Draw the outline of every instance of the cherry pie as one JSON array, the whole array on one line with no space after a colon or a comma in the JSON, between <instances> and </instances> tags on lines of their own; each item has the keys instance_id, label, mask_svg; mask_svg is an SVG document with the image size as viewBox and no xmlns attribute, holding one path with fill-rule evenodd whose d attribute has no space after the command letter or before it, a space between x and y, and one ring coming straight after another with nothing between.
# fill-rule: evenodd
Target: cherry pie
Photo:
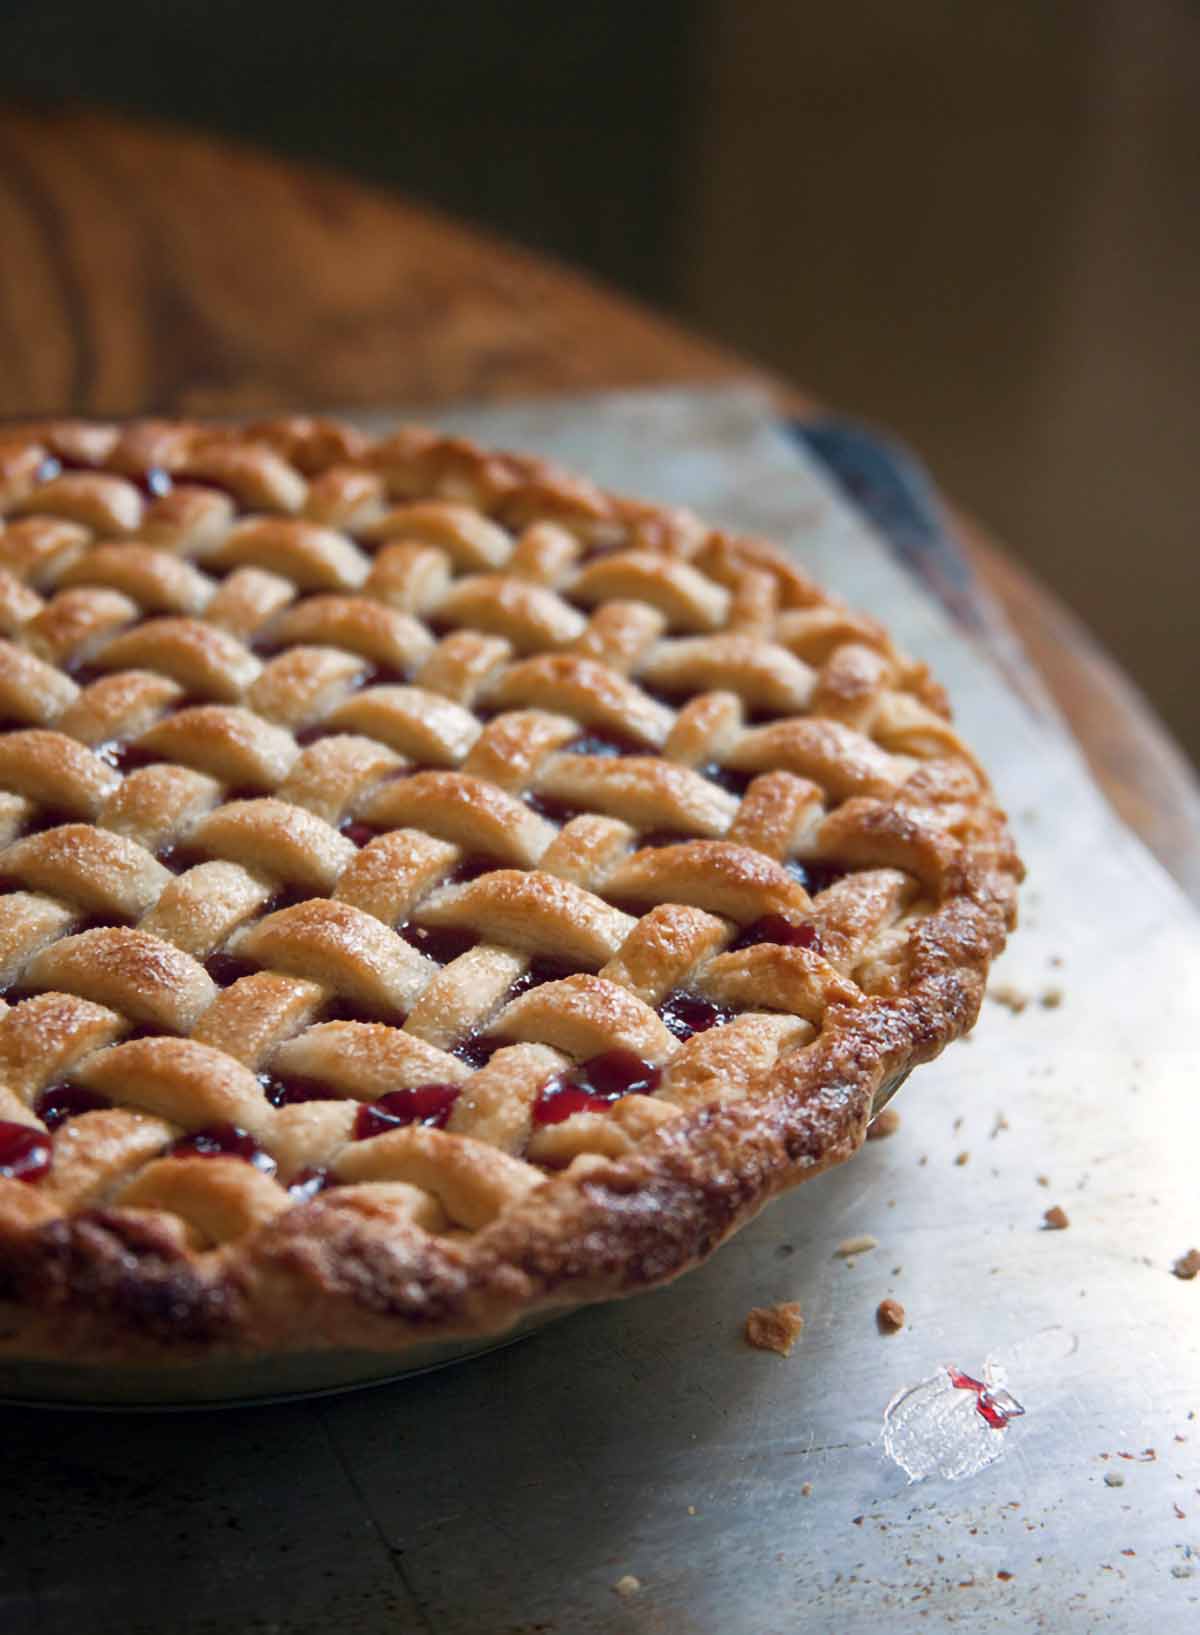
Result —
<instances>
[{"instance_id":1,"label":"cherry pie","mask_svg":"<svg viewBox=\"0 0 1200 1635\"><path fill-rule=\"evenodd\" d=\"M435 1337L497 1334L532 1311L642 1290L692 1266L774 1194L856 1151L878 1092L974 1022L989 961L1012 925L1019 868L1002 816L926 670L765 545L708 528L687 513L617 499L543 465L409 427L379 441L327 420L288 419L235 430L180 423L42 424L0 433L0 1297L0 1353L13 1357L170 1361L345 1345L391 1351Z\"/></svg>"}]
</instances>

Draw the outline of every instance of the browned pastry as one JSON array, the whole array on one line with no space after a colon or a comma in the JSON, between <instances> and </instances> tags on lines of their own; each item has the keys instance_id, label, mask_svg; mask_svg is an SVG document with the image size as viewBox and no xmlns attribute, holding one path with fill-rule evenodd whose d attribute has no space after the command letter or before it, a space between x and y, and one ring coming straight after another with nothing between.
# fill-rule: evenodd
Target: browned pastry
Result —
<instances>
[{"instance_id":1,"label":"browned pastry","mask_svg":"<svg viewBox=\"0 0 1200 1635\"><path fill-rule=\"evenodd\" d=\"M23 426L0 439L0 983L0 1351L7 1355L154 1361L493 1334L534 1310L633 1292L684 1271L780 1190L852 1154L864 1138L875 1092L974 1022L987 968L1012 922L1020 866L983 774L950 725L940 689L869 620L848 611L766 546L710 529L686 513L616 499L540 464L410 428L375 442L338 423L298 419L233 430L169 423Z\"/></svg>"}]
</instances>

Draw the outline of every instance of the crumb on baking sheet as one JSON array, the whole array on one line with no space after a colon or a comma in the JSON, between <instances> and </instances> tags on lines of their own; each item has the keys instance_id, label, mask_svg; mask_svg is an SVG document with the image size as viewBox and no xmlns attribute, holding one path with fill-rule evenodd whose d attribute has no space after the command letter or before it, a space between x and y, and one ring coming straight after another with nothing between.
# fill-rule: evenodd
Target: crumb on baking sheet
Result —
<instances>
[{"instance_id":1,"label":"crumb on baking sheet","mask_svg":"<svg viewBox=\"0 0 1200 1635\"><path fill-rule=\"evenodd\" d=\"M876 1313L877 1326L882 1334L894 1334L904 1327L906 1318L905 1309L901 1303L892 1297L887 1297L879 1303Z\"/></svg>"},{"instance_id":2,"label":"crumb on baking sheet","mask_svg":"<svg viewBox=\"0 0 1200 1635\"><path fill-rule=\"evenodd\" d=\"M1015 1015L1020 1014L1028 1006L1030 999L1029 993L1012 983L996 983L987 989L987 997L1008 1009Z\"/></svg>"},{"instance_id":3,"label":"crumb on baking sheet","mask_svg":"<svg viewBox=\"0 0 1200 1635\"><path fill-rule=\"evenodd\" d=\"M956 1156L954 1160L955 1165L959 1167L965 1166L969 1161L970 1157L970 1153L964 1150L959 1152Z\"/></svg>"},{"instance_id":4,"label":"crumb on baking sheet","mask_svg":"<svg viewBox=\"0 0 1200 1635\"><path fill-rule=\"evenodd\" d=\"M878 1140L885 1139L896 1133L902 1121L898 1109L886 1106L877 1114L868 1127L866 1140Z\"/></svg>"},{"instance_id":5,"label":"crumb on baking sheet","mask_svg":"<svg viewBox=\"0 0 1200 1635\"><path fill-rule=\"evenodd\" d=\"M1069 1217L1061 1206L1055 1205L1045 1211L1043 1216L1044 1230L1066 1230L1070 1224Z\"/></svg>"},{"instance_id":6,"label":"crumb on baking sheet","mask_svg":"<svg viewBox=\"0 0 1200 1635\"><path fill-rule=\"evenodd\" d=\"M1050 1177L1044 1174L1038 1174L1035 1178L1037 1185L1044 1188L1048 1188L1051 1184Z\"/></svg>"},{"instance_id":7,"label":"crumb on baking sheet","mask_svg":"<svg viewBox=\"0 0 1200 1635\"><path fill-rule=\"evenodd\" d=\"M813 1492L813 1485L811 1481L806 1481L801 1484L800 1493L802 1497L811 1497Z\"/></svg>"},{"instance_id":8,"label":"crumb on baking sheet","mask_svg":"<svg viewBox=\"0 0 1200 1635\"><path fill-rule=\"evenodd\" d=\"M872 1234L860 1234L843 1239L834 1250L834 1256L846 1258L873 1250L878 1246L878 1240Z\"/></svg>"},{"instance_id":9,"label":"crumb on baking sheet","mask_svg":"<svg viewBox=\"0 0 1200 1635\"><path fill-rule=\"evenodd\" d=\"M611 1586L617 1595L624 1597L628 1597L637 1593L642 1587L641 1581L635 1576L631 1574L625 1574Z\"/></svg>"},{"instance_id":10,"label":"crumb on baking sheet","mask_svg":"<svg viewBox=\"0 0 1200 1635\"><path fill-rule=\"evenodd\" d=\"M1061 986L1053 985L1044 989L1039 996L1039 1002L1044 1009L1056 1009L1062 1005L1064 998L1064 992Z\"/></svg>"},{"instance_id":11,"label":"crumb on baking sheet","mask_svg":"<svg viewBox=\"0 0 1200 1635\"><path fill-rule=\"evenodd\" d=\"M774 1306L753 1308L747 1315L744 1332L747 1343L758 1349L769 1350L785 1357L789 1356L804 1326L804 1320L799 1302L783 1302Z\"/></svg>"},{"instance_id":12,"label":"crumb on baking sheet","mask_svg":"<svg viewBox=\"0 0 1200 1635\"><path fill-rule=\"evenodd\" d=\"M1107 1486L1115 1488L1125 1485L1125 1476L1119 1471L1110 1471L1105 1473L1104 1477L1104 1481Z\"/></svg>"},{"instance_id":13,"label":"crumb on baking sheet","mask_svg":"<svg viewBox=\"0 0 1200 1635\"><path fill-rule=\"evenodd\" d=\"M1200 1272L1200 1249L1193 1247L1175 1261L1172 1267L1173 1275L1182 1280L1193 1280Z\"/></svg>"}]
</instances>

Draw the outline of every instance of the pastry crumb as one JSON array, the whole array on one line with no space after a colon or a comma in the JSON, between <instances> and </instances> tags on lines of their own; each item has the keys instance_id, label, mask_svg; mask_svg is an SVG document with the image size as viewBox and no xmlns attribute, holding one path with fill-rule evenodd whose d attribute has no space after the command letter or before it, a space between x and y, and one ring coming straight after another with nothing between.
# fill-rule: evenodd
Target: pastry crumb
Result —
<instances>
[{"instance_id":1,"label":"pastry crumb","mask_svg":"<svg viewBox=\"0 0 1200 1635\"><path fill-rule=\"evenodd\" d=\"M1187 1253L1176 1260L1172 1267L1173 1275L1182 1280L1193 1280L1200 1272L1200 1249L1193 1247Z\"/></svg>"},{"instance_id":2,"label":"pastry crumb","mask_svg":"<svg viewBox=\"0 0 1200 1635\"><path fill-rule=\"evenodd\" d=\"M970 1153L964 1150L958 1153L954 1160L955 1165L959 1167L965 1166L969 1161Z\"/></svg>"},{"instance_id":3,"label":"pastry crumb","mask_svg":"<svg viewBox=\"0 0 1200 1635\"><path fill-rule=\"evenodd\" d=\"M1035 1177L1037 1185L1044 1188L1048 1188L1051 1183L1049 1175L1040 1174Z\"/></svg>"},{"instance_id":4,"label":"pastry crumb","mask_svg":"<svg viewBox=\"0 0 1200 1635\"><path fill-rule=\"evenodd\" d=\"M1044 1212L1043 1221L1045 1230L1065 1230L1070 1226L1069 1218L1061 1206L1055 1205Z\"/></svg>"},{"instance_id":5,"label":"pastry crumb","mask_svg":"<svg viewBox=\"0 0 1200 1635\"><path fill-rule=\"evenodd\" d=\"M896 1333L905 1326L906 1315L904 1306L892 1297L887 1297L880 1302L876 1312L877 1325L881 1333L888 1334Z\"/></svg>"},{"instance_id":6,"label":"pastry crumb","mask_svg":"<svg viewBox=\"0 0 1200 1635\"><path fill-rule=\"evenodd\" d=\"M744 1332L747 1343L758 1349L769 1350L785 1357L789 1356L804 1326L804 1320L799 1302L784 1302L771 1307L753 1308L747 1315Z\"/></svg>"},{"instance_id":7,"label":"pastry crumb","mask_svg":"<svg viewBox=\"0 0 1200 1635\"><path fill-rule=\"evenodd\" d=\"M1123 1486L1125 1482L1125 1476L1119 1471L1110 1471L1105 1473L1104 1478L1105 1484L1114 1488Z\"/></svg>"},{"instance_id":8,"label":"pastry crumb","mask_svg":"<svg viewBox=\"0 0 1200 1635\"><path fill-rule=\"evenodd\" d=\"M697 1514L695 1505L687 1505L687 1512L689 1516L694 1516Z\"/></svg>"},{"instance_id":9,"label":"pastry crumb","mask_svg":"<svg viewBox=\"0 0 1200 1635\"><path fill-rule=\"evenodd\" d=\"M806 1481L801 1486L800 1491L801 1497L811 1497L813 1492L813 1485L811 1481Z\"/></svg>"},{"instance_id":10,"label":"pastry crumb","mask_svg":"<svg viewBox=\"0 0 1200 1635\"><path fill-rule=\"evenodd\" d=\"M895 1134L900 1126L901 1120L899 1111L887 1105L877 1114L868 1127L866 1140L878 1140L885 1139Z\"/></svg>"},{"instance_id":11,"label":"pastry crumb","mask_svg":"<svg viewBox=\"0 0 1200 1635\"><path fill-rule=\"evenodd\" d=\"M1020 1014L1028 1006L1030 998L1029 994L1012 983L999 983L986 990L989 998L1008 1009L1015 1015Z\"/></svg>"},{"instance_id":12,"label":"pastry crumb","mask_svg":"<svg viewBox=\"0 0 1200 1635\"><path fill-rule=\"evenodd\" d=\"M625 1574L611 1586L617 1595L624 1597L628 1597L637 1593L642 1587L641 1581L635 1576L631 1574Z\"/></svg>"},{"instance_id":13,"label":"pastry crumb","mask_svg":"<svg viewBox=\"0 0 1200 1635\"><path fill-rule=\"evenodd\" d=\"M1056 985L1045 989L1039 996L1039 1002L1044 1009L1056 1009L1062 1005L1064 997L1063 989Z\"/></svg>"},{"instance_id":14,"label":"pastry crumb","mask_svg":"<svg viewBox=\"0 0 1200 1635\"><path fill-rule=\"evenodd\" d=\"M847 1258L873 1250L878 1246L878 1240L872 1234L861 1234L843 1239L834 1250L835 1257Z\"/></svg>"}]
</instances>

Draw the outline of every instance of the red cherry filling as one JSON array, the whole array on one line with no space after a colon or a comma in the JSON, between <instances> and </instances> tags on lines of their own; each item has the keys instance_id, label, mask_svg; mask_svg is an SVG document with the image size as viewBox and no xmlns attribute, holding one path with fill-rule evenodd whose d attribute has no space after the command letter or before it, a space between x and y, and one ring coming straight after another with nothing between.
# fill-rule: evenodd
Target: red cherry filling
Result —
<instances>
[{"instance_id":1,"label":"red cherry filling","mask_svg":"<svg viewBox=\"0 0 1200 1635\"><path fill-rule=\"evenodd\" d=\"M734 1013L699 996L676 991L668 996L659 1007L659 1014L667 1027L677 1039L686 1040L693 1035L729 1021Z\"/></svg>"},{"instance_id":2,"label":"red cherry filling","mask_svg":"<svg viewBox=\"0 0 1200 1635\"><path fill-rule=\"evenodd\" d=\"M957 1388L973 1391L976 1397L976 1410L993 1430L1004 1430L1011 1419L1025 1413L1018 1405L1008 1406L995 1398L986 1384L954 1368L949 1368L947 1372L952 1385Z\"/></svg>"},{"instance_id":3,"label":"red cherry filling","mask_svg":"<svg viewBox=\"0 0 1200 1635\"><path fill-rule=\"evenodd\" d=\"M31 817L22 830L23 835L30 835L43 832L78 821L77 816L51 807L44 807ZM27 727L29 723L21 723L21 728ZM22 889L18 885L9 889Z\"/></svg>"},{"instance_id":4,"label":"red cherry filling","mask_svg":"<svg viewBox=\"0 0 1200 1635\"><path fill-rule=\"evenodd\" d=\"M61 1083L46 1088L38 1096L35 1105L36 1112L49 1129L53 1130L66 1120L86 1112L110 1108L112 1104L108 1099L82 1086Z\"/></svg>"},{"instance_id":5,"label":"red cherry filling","mask_svg":"<svg viewBox=\"0 0 1200 1635\"><path fill-rule=\"evenodd\" d=\"M754 775L748 772L722 767L717 761L704 764L698 769L702 775L726 791L739 797L745 794Z\"/></svg>"},{"instance_id":6,"label":"red cherry filling","mask_svg":"<svg viewBox=\"0 0 1200 1635\"><path fill-rule=\"evenodd\" d=\"M114 739L101 744L94 749L93 753L112 768L124 774L140 769L162 759L160 755L133 742L124 742Z\"/></svg>"},{"instance_id":7,"label":"red cherry filling","mask_svg":"<svg viewBox=\"0 0 1200 1635\"><path fill-rule=\"evenodd\" d=\"M819 953L822 949L820 933L813 923L806 921L796 922L777 914L769 914L747 926L733 943L730 952L764 943L807 948Z\"/></svg>"},{"instance_id":8,"label":"red cherry filling","mask_svg":"<svg viewBox=\"0 0 1200 1635\"><path fill-rule=\"evenodd\" d=\"M608 1099L590 1094L578 1086L567 1084L554 1078L543 1088L532 1109L533 1123L538 1126L560 1123L577 1113L588 1111L606 1111L611 1104Z\"/></svg>"},{"instance_id":9,"label":"red cherry filling","mask_svg":"<svg viewBox=\"0 0 1200 1635\"><path fill-rule=\"evenodd\" d=\"M276 1170L276 1161L255 1139L249 1132L230 1122L214 1124L180 1138L168 1150L169 1155L206 1157L229 1156L240 1158L271 1176Z\"/></svg>"},{"instance_id":10,"label":"red cherry filling","mask_svg":"<svg viewBox=\"0 0 1200 1635\"><path fill-rule=\"evenodd\" d=\"M444 883L450 885L467 883L487 873L506 868L506 864L500 859L481 854L466 856L447 876Z\"/></svg>"},{"instance_id":11,"label":"red cherry filling","mask_svg":"<svg viewBox=\"0 0 1200 1635\"><path fill-rule=\"evenodd\" d=\"M562 980L576 973L573 966L542 957L533 958L528 968L513 984L505 998L507 1003L536 987L552 982Z\"/></svg>"},{"instance_id":12,"label":"red cherry filling","mask_svg":"<svg viewBox=\"0 0 1200 1635\"><path fill-rule=\"evenodd\" d=\"M297 1203L306 1202L328 1188L336 1184L326 1169L310 1166L299 1171L288 1186L287 1191L292 1200Z\"/></svg>"},{"instance_id":13,"label":"red cherry filling","mask_svg":"<svg viewBox=\"0 0 1200 1635\"><path fill-rule=\"evenodd\" d=\"M435 1083L387 1093L375 1102L360 1104L354 1126L354 1140L367 1139L391 1129L417 1124L440 1129L445 1128L459 1094L459 1086L446 1083Z\"/></svg>"},{"instance_id":14,"label":"red cherry filling","mask_svg":"<svg viewBox=\"0 0 1200 1635\"><path fill-rule=\"evenodd\" d=\"M357 847L361 848L368 844L380 831L370 824L356 820L347 819L340 826L340 832L354 843Z\"/></svg>"},{"instance_id":15,"label":"red cherry filling","mask_svg":"<svg viewBox=\"0 0 1200 1635\"><path fill-rule=\"evenodd\" d=\"M476 1035L464 1040L452 1047L453 1053L470 1066L477 1070L485 1066L496 1052L514 1041L497 1037L487 1037Z\"/></svg>"},{"instance_id":16,"label":"red cherry filling","mask_svg":"<svg viewBox=\"0 0 1200 1635\"><path fill-rule=\"evenodd\" d=\"M410 922L398 928L400 936L419 952L441 965L446 965L480 941L477 932L450 927L436 928L424 927Z\"/></svg>"},{"instance_id":17,"label":"red cherry filling","mask_svg":"<svg viewBox=\"0 0 1200 1635\"><path fill-rule=\"evenodd\" d=\"M566 824L579 814L580 809L564 801L528 790L523 798L528 807L538 815L561 826Z\"/></svg>"},{"instance_id":18,"label":"red cherry filling","mask_svg":"<svg viewBox=\"0 0 1200 1635\"><path fill-rule=\"evenodd\" d=\"M341 1099L333 1087L323 1081L296 1076L278 1077L263 1073L258 1076L267 1100L274 1106L279 1107L313 1101L331 1101Z\"/></svg>"},{"instance_id":19,"label":"red cherry filling","mask_svg":"<svg viewBox=\"0 0 1200 1635\"><path fill-rule=\"evenodd\" d=\"M227 953L214 953L204 961L205 968L214 983L221 987L228 987L245 976L252 974L258 969L253 963Z\"/></svg>"},{"instance_id":20,"label":"red cherry filling","mask_svg":"<svg viewBox=\"0 0 1200 1635\"><path fill-rule=\"evenodd\" d=\"M16 1122L0 1121L0 1176L32 1183L41 1179L51 1168L53 1149L53 1139L44 1131Z\"/></svg>"},{"instance_id":21,"label":"red cherry filling","mask_svg":"<svg viewBox=\"0 0 1200 1635\"><path fill-rule=\"evenodd\" d=\"M588 1059L568 1071L549 1080L542 1088L532 1110L533 1124L542 1125L562 1122L574 1113L587 1110L602 1111L628 1094L649 1094L658 1086L662 1070L627 1050L615 1049Z\"/></svg>"},{"instance_id":22,"label":"red cherry filling","mask_svg":"<svg viewBox=\"0 0 1200 1635\"><path fill-rule=\"evenodd\" d=\"M840 864L814 861L802 861L793 858L785 861L784 868L803 885L810 895L815 896L846 876L848 870Z\"/></svg>"}]
</instances>

